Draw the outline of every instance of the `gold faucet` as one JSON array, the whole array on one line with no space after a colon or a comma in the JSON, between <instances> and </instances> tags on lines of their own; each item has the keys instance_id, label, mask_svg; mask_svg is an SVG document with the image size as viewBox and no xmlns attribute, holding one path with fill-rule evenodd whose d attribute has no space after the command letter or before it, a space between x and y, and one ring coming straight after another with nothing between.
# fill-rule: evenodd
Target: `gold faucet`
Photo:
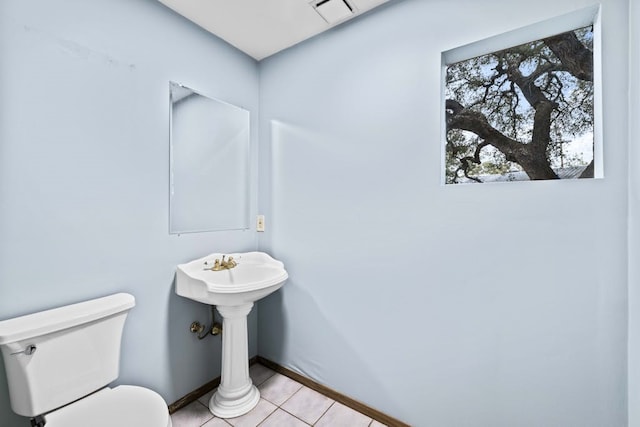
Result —
<instances>
[{"instance_id":1,"label":"gold faucet","mask_svg":"<svg viewBox=\"0 0 640 427\"><path fill-rule=\"evenodd\" d=\"M207 269L209 269L213 271L218 271L231 269L237 266L239 264L232 258L234 257L229 256L228 260L225 259L226 255L223 255L221 260L219 259L215 259L213 267ZM205 264L207 264L206 261Z\"/></svg>"}]
</instances>

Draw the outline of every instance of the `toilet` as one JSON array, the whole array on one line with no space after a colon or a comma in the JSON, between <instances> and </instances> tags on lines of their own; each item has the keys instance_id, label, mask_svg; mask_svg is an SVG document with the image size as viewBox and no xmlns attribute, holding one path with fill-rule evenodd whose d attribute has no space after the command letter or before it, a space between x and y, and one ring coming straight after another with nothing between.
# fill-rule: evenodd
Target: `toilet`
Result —
<instances>
[{"instance_id":1,"label":"toilet","mask_svg":"<svg viewBox=\"0 0 640 427\"><path fill-rule=\"evenodd\" d=\"M31 425L37 427L172 427L166 402L158 393L142 387L121 384L112 388L107 385L117 379L119 372L120 351L122 332L127 314L135 305L134 297L125 292L6 320L0 322L0 348L3 356L12 408L17 414L31 418Z\"/></svg>"}]
</instances>

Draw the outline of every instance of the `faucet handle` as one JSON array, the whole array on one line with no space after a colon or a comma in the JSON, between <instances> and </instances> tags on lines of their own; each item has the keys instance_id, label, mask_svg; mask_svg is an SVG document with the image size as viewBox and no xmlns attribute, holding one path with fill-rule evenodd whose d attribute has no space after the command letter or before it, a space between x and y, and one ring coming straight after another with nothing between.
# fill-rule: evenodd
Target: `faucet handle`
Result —
<instances>
[{"instance_id":1,"label":"faucet handle","mask_svg":"<svg viewBox=\"0 0 640 427\"><path fill-rule=\"evenodd\" d=\"M227 260L226 255L222 255L222 259L215 259L213 267L206 267L204 268L214 271L219 271L234 268L238 264L231 255ZM204 265L209 265L206 261Z\"/></svg>"}]
</instances>

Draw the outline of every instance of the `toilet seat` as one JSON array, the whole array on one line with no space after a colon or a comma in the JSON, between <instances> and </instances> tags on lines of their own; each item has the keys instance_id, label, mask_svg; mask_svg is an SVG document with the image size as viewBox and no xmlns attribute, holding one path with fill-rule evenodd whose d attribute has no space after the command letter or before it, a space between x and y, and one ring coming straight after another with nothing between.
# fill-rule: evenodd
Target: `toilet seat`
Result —
<instances>
[{"instance_id":1,"label":"toilet seat","mask_svg":"<svg viewBox=\"0 0 640 427\"><path fill-rule=\"evenodd\" d=\"M152 390L136 386L121 385L114 388L105 388L73 403L45 415L46 427L171 427L171 419L165 402L162 397Z\"/></svg>"}]
</instances>

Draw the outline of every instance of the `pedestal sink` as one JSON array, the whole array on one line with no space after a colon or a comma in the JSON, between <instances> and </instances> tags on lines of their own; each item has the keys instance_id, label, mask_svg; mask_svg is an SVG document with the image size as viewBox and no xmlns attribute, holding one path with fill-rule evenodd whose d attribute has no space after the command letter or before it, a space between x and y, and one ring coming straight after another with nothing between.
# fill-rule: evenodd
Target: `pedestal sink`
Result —
<instances>
[{"instance_id":1,"label":"pedestal sink","mask_svg":"<svg viewBox=\"0 0 640 427\"><path fill-rule=\"evenodd\" d=\"M233 418L247 413L257 405L260 397L259 390L253 385L249 374L248 353L247 317L255 301L268 295L282 287L288 276L283 264L263 252L224 254L233 258L237 265L229 269L212 270L216 260L223 260L223 254L215 253L188 263L178 265L176 281L176 293L181 296L210 305L215 305L223 320L222 347L222 369L220 386L209 402L209 409L215 415L221 418Z\"/></svg>"}]
</instances>

